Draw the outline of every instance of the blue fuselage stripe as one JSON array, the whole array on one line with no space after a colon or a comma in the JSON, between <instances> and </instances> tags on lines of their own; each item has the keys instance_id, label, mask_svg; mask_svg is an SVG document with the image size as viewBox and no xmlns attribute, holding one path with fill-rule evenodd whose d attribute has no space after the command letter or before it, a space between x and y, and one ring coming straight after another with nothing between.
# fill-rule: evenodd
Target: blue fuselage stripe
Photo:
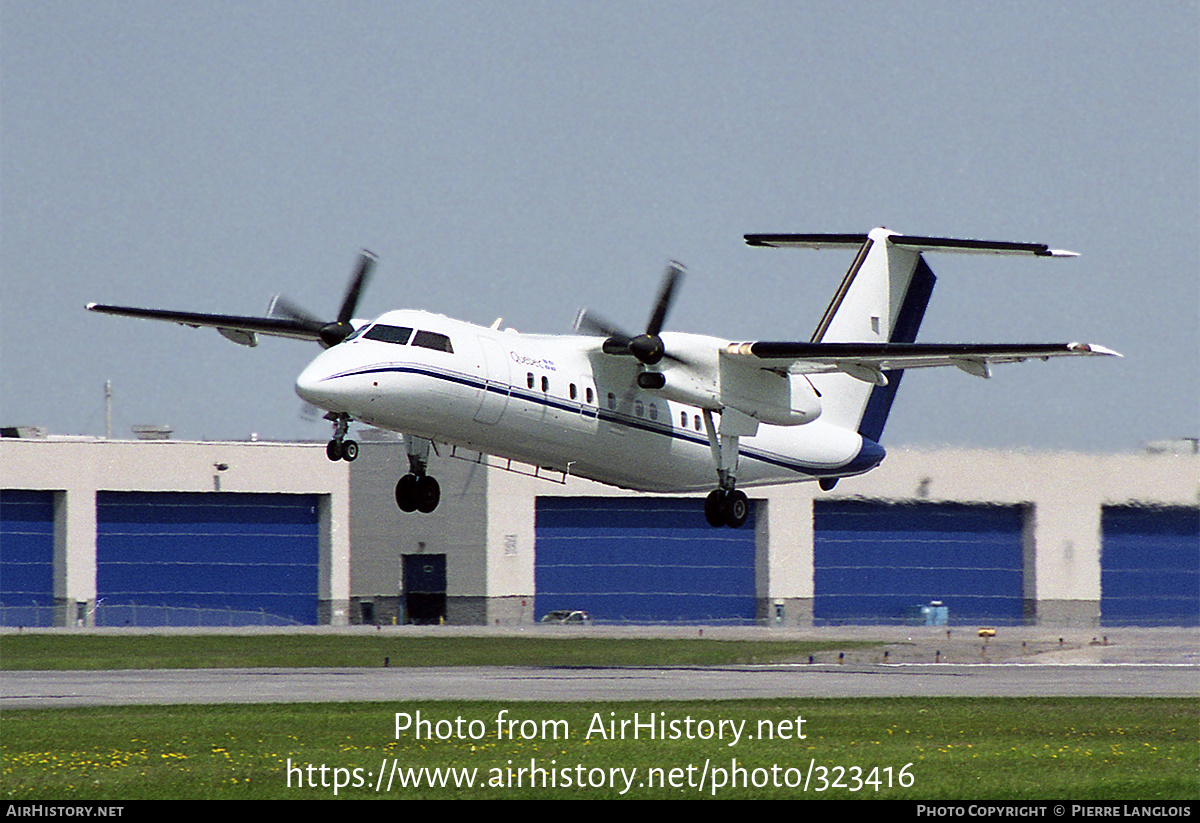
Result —
<instances>
[{"instance_id":1,"label":"blue fuselage stripe","mask_svg":"<svg viewBox=\"0 0 1200 823\"><path fill-rule=\"evenodd\" d=\"M706 447L710 446L707 436L681 430L669 424L655 423L581 404L571 404L541 393L530 392L516 386L494 383L459 373L416 366L396 366L392 365L357 369L329 376L326 380L383 373L408 374L431 378L511 398L573 414L631 428ZM883 459L883 449L876 443L864 437L862 449L851 461L833 469L808 466L772 453L743 446L739 449L740 456L809 476L826 476L837 473L859 473L876 465Z\"/></svg>"}]
</instances>

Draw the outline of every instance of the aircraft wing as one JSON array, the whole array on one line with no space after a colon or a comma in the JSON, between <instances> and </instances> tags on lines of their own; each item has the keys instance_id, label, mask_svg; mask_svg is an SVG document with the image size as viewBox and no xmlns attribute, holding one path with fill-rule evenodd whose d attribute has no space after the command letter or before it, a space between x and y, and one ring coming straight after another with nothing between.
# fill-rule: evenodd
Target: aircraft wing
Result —
<instances>
[{"instance_id":1,"label":"aircraft wing","mask_svg":"<svg viewBox=\"0 0 1200 823\"><path fill-rule=\"evenodd\" d=\"M214 327L233 342L251 346L256 345L256 333L305 340L320 341L320 334L324 324L314 319L295 317L263 317L200 313L118 306L89 303L86 309L99 313L174 322L191 327Z\"/></svg>"},{"instance_id":2,"label":"aircraft wing","mask_svg":"<svg viewBox=\"0 0 1200 823\"><path fill-rule=\"evenodd\" d=\"M1083 343L991 344L863 343L828 343L761 341L729 344L723 355L747 360L767 370L797 374L843 372L864 381L884 385L887 381L883 371L931 367L954 366L975 376L990 377L990 364L1069 356L1120 356L1117 352L1101 346Z\"/></svg>"},{"instance_id":3,"label":"aircraft wing","mask_svg":"<svg viewBox=\"0 0 1200 823\"><path fill-rule=\"evenodd\" d=\"M100 313L173 322L193 327L215 327L220 334L235 343L247 346L257 346L257 334L315 341L327 348L346 340L358 326L351 318L376 262L375 254L365 250L360 255L358 266L348 285L337 319L332 321L323 321L277 294L272 301L266 316L246 316L189 312L108 305L88 303L86 309Z\"/></svg>"}]
</instances>

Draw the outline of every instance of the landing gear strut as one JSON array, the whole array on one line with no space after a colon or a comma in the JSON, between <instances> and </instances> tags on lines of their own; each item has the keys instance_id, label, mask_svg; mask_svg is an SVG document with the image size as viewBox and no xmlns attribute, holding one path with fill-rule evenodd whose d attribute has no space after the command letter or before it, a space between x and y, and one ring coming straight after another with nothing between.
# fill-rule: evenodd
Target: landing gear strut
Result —
<instances>
[{"instance_id":1,"label":"landing gear strut","mask_svg":"<svg viewBox=\"0 0 1200 823\"><path fill-rule=\"evenodd\" d=\"M720 431L715 427L711 410L701 410L717 473L719 487L710 493L705 500L704 511L706 521L713 527L727 526L733 528L741 527L748 520L750 505L746 494L736 488L736 479L740 436L754 436L757 430L757 421L732 409L726 409L722 414Z\"/></svg>"},{"instance_id":2,"label":"landing gear strut","mask_svg":"<svg viewBox=\"0 0 1200 823\"><path fill-rule=\"evenodd\" d=\"M440 500L440 486L434 478L427 475L426 471L431 443L427 439L405 435L405 445L411 471L398 480L395 490L395 499L398 507L405 512L419 511L423 513L429 513L435 510Z\"/></svg>"},{"instance_id":3,"label":"landing gear strut","mask_svg":"<svg viewBox=\"0 0 1200 823\"><path fill-rule=\"evenodd\" d=\"M334 436L327 444L326 451L328 459L332 461L344 460L350 462L357 458L359 449L358 443L354 440L345 438L351 418L347 413L330 413L325 416L334 423Z\"/></svg>"}]
</instances>

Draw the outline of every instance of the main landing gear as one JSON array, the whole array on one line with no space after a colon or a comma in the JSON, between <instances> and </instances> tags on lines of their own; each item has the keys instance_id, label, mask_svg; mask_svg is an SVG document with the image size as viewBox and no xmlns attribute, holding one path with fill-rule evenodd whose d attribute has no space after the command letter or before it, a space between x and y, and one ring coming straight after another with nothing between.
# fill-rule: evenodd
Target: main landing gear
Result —
<instances>
[{"instance_id":1,"label":"main landing gear","mask_svg":"<svg viewBox=\"0 0 1200 823\"><path fill-rule=\"evenodd\" d=\"M712 526L738 528L745 524L749 516L750 504L746 494L736 488L736 479L740 436L754 436L757 430L757 421L731 408L723 411L720 431L715 427L711 410L702 410L702 415L717 471L719 487L710 493L705 500L704 511L706 521Z\"/></svg>"},{"instance_id":2,"label":"main landing gear","mask_svg":"<svg viewBox=\"0 0 1200 823\"><path fill-rule=\"evenodd\" d=\"M398 507L405 512L419 511L423 513L430 513L436 508L440 500L440 488L438 483L434 478L424 474L417 474L409 473L400 478L395 489L395 499Z\"/></svg>"},{"instance_id":3,"label":"main landing gear","mask_svg":"<svg viewBox=\"0 0 1200 823\"><path fill-rule=\"evenodd\" d=\"M423 513L430 513L435 510L440 500L440 487L437 481L426 473L431 441L405 434L404 439L411 472L399 478L395 490L395 499L398 507L405 512L419 511Z\"/></svg>"},{"instance_id":4,"label":"main landing gear","mask_svg":"<svg viewBox=\"0 0 1200 823\"><path fill-rule=\"evenodd\" d=\"M736 489L716 489L709 494L705 500L704 509L705 518L710 525L718 528L724 526L735 528L742 526L749 517L749 501L744 492Z\"/></svg>"}]
</instances>

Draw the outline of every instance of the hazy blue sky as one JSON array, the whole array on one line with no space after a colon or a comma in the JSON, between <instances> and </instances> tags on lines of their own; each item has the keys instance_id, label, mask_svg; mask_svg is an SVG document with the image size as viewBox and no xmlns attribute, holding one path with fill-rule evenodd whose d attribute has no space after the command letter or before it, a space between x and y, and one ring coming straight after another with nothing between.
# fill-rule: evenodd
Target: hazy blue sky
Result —
<instances>
[{"instance_id":1,"label":"hazy blue sky","mask_svg":"<svg viewBox=\"0 0 1200 823\"><path fill-rule=\"evenodd\" d=\"M170 423L180 438L328 438L328 424L301 419L292 380L318 347L270 337L248 350L205 330L86 313L86 301L236 313L260 314L275 291L331 317L362 246L381 260L359 314L416 306L487 325L498 315L521 331L566 332L583 304L633 328L644 324L664 263L679 258L690 270L667 327L744 339L807 339L853 254L747 248L747 232L861 232L879 224L908 233L1048 243L1083 254L1071 260L931 255L939 283L918 340L933 342L1098 342L1126 356L997 367L989 382L949 369L908 374L883 439L891 444L1128 450L1152 439L1200 435L1200 6L1195 2L183 2L0 0L0 423L46 425L53 433L104 433L103 381L114 383L116 434L137 423Z\"/></svg>"}]
</instances>

